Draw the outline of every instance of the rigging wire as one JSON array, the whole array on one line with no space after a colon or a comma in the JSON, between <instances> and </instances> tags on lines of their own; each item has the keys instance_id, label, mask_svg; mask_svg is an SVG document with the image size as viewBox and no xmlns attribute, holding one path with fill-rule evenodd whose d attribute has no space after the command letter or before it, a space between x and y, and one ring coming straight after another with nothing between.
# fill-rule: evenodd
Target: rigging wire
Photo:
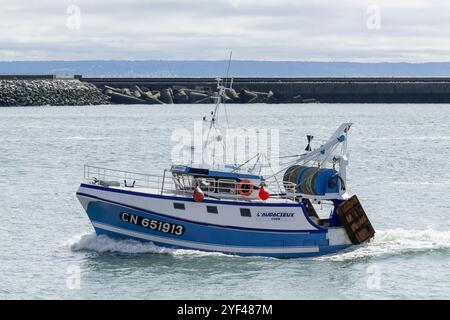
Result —
<instances>
[{"instance_id":1,"label":"rigging wire","mask_svg":"<svg viewBox=\"0 0 450 320\"><path fill-rule=\"evenodd\" d=\"M219 78L217 79L219 92L214 110L212 113L212 117L206 139L203 145L203 153L205 150L209 143L210 135L211 132L214 128L215 134L214 138L215 142L219 142L217 139L219 136L221 137L220 142L222 146L224 155L226 151L226 144L221 132L217 125L220 116L219 112L219 108L220 104L223 104L226 121L226 126L228 130L229 128L228 114L226 108L226 103L222 101L222 95L226 93L227 86L232 57L232 51L230 51L230 54L226 73L225 78L225 84L226 85L222 86ZM215 163L215 156L216 146L214 142L213 149L213 167ZM234 159L236 165L236 156L235 154Z\"/></svg>"},{"instance_id":2,"label":"rigging wire","mask_svg":"<svg viewBox=\"0 0 450 320\"><path fill-rule=\"evenodd\" d=\"M230 51L230 53L225 80L224 91L224 95L226 95L226 92L228 83L228 79L231 65L232 57L232 51ZM223 107L225 115L226 122L226 126L229 131L229 125L227 109L225 100L224 102L223 100ZM237 163L236 154L234 154L234 165L238 164ZM224 143L224 150L226 153L226 146Z\"/></svg>"},{"instance_id":3,"label":"rigging wire","mask_svg":"<svg viewBox=\"0 0 450 320\"><path fill-rule=\"evenodd\" d=\"M255 158L259 156L259 153L258 153L243 163L238 166L239 167L234 168L231 172L234 172L238 170L244 166L244 165L248 163Z\"/></svg>"},{"instance_id":4,"label":"rigging wire","mask_svg":"<svg viewBox=\"0 0 450 320\"><path fill-rule=\"evenodd\" d=\"M225 80L225 89L227 86L228 79L231 63L232 55L232 51L230 51L230 53L227 69Z\"/></svg>"}]
</instances>

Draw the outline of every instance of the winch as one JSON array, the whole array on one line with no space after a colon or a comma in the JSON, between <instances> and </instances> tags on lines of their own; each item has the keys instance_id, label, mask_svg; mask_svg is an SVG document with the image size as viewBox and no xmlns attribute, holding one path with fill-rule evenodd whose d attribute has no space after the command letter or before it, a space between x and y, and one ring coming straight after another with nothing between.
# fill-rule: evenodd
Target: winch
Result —
<instances>
[{"instance_id":1,"label":"winch","mask_svg":"<svg viewBox=\"0 0 450 320\"><path fill-rule=\"evenodd\" d=\"M327 194L334 193L332 194L339 193L341 186L344 187L337 171L330 168L321 168L297 165L295 165L288 168L285 173L283 178L283 182L286 190L293 191L299 193L311 195L317 195L321 196ZM295 185L294 190L291 188Z\"/></svg>"}]
</instances>

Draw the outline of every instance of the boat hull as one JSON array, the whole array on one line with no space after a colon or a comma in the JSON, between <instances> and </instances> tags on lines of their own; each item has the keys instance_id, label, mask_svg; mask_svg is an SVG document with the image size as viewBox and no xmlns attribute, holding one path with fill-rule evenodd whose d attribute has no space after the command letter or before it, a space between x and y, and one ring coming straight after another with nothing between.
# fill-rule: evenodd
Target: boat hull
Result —
<instances>
[{"instance_id":1,"label":"boat hull","mask_svg":"<svg viewBox=\"0 0 450 320\"><path fill-rule=\"evenodd\" d=\"M342 228L330 229L321 228L312 223L299 205L289 206L284 205L268 206L271 211L287 213L291 211L296 219L285 222L271 222L276 228L269 229L267 221L252 220L252 224L233 225L233 220L228 220L228 224L215 224L213 220L190 219L190 211L179 214L161 211L162 205L167 202L174 203L174 197L167 197L156 195L151 199L142 199L144 195L130 191L125 194L114 189L93 187L82 185L78 191L77 196L85 209L97 234L104 234L112 237L127 238L143 241L149 241L158 246L172 248L218 252L237 255L266 256L280 258L288 258L309 257L332 253L347 248L351 245ZM255 213L259 214L260 207L251 206L247 203L236 202L228 205L233 207L219 207L221 215L231 214L234 207L240 208L249 206ZM176 202L186 202L186 205L198 205L187 198L177 198ZM219 201L206 201L204 205L215 204ZM143 200L147 201L147 205L143 205Z\"/></svg>"}]
</instances>

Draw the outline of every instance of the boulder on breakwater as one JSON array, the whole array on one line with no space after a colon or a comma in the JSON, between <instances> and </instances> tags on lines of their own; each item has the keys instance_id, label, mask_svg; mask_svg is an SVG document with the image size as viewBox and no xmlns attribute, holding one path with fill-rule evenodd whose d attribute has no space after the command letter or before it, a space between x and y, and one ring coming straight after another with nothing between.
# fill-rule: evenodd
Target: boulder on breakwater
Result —
<instances>
[{"instance_id":1,"label":"boulder on breakwater","mask_svg":"<svg viewBox=\"0 0 450 320\"><path fill-rule=\"evenodd\" d=\"M0 80L0 106L31 106L52 105L56 106L67 105L90 105L109 104L109 97L101 92L95 85L74 79L8 79L6 80Z\"/></svg>"},{"instance_id":2,"label":"boulder on breakwater","mask_svg":"<svg viewBox=\"0 0 450 320\"><path fill-rule=\"evenodd\" d=\"M173 104L173 92L171 88L169 88L167 89L161 90L161 94L160 99L163 103L168 104Z\"/></svg>"},{"instance_id":3,"label":"boulder on breakwater","mask_svg":"<svg viewBox=\"0 0 450 320\"><path fill-rule=\"evenodd\" d=\"M101 89L104 94L110 97L111 103L116 104L209 104L217 101L217 92L209 90L191 89L184 87L174 86L159 90L153 90L135 85L128 88L115 88L105 84ZM266 92L259 92L243 89L238 93L232 89L226 91L221 100L226 103L278 103L279 101L272 91Z\"/></svg>"}]
</instances>

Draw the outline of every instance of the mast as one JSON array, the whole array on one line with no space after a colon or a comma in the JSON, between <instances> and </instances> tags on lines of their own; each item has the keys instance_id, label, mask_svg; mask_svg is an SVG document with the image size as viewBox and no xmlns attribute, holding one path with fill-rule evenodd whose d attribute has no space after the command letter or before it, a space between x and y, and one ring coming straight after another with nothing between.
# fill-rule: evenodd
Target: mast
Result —
<instances>
[{"instance_id":1,"label":"mast","mask_svg":"<svg viewBox=\"0 0 450 320\"><path fill-rule=\"evenodd\" d=\"M208 120L205 115L202 120L209 122L208 132L205 140L203 144L202 153L202 161L205 165L205 155L208 147L211 143L222 142L224 152L226 149L225 141L223 139L218 126L219 122L219 115L220 107L223 103L222 104L222 99L226 92L232 90L233 79L231 79L229 87L227 87L229 74L231 63L232 55L232 51L230 51L230 54L225 77L225 82L223 85L223 79L219 78L216 78L217 84L217 90L216 103L214 109L211 113L211 118ZM211 138L211 134L214 129L218 134L217 136ZM215 151L215 147L214 145L213 154L213 165L214 167L215 160L214 155Z\"/></svg>"}]
</instances>

